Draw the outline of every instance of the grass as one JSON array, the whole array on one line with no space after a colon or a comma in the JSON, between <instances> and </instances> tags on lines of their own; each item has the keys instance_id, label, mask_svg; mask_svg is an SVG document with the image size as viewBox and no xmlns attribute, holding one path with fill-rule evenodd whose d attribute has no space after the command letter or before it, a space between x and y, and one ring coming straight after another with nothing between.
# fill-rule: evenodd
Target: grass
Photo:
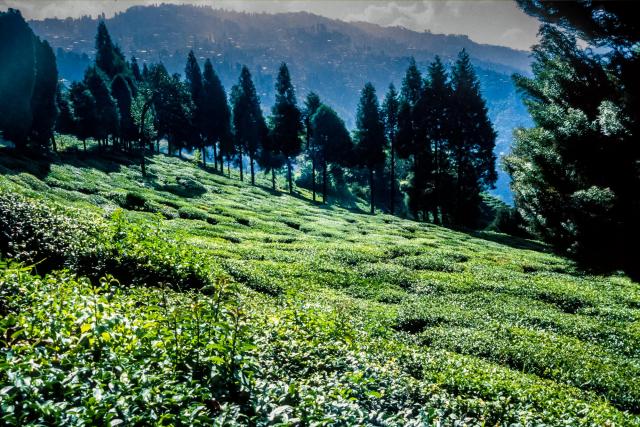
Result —
<instances>
[{"instance_id":1,"label":"grass","mask_svg":"<svg viewBox=\"0 0 640 427\"><path fill-rule=\"evenodd\" d=\"M0 287L7 296L8 312L25 325L39 325L27 335L0 341L0 406L3 411L28 403L24 418L5 416L4 423L46 422L75 423L82 420L107 424L114 419L133 424L143 416L160 423L295 424L341 425L356 424L394 425L461 424L640 425L640 287L624 275L599 276L582 273L572 262L549 253L542 244L491 232L464 233L382 214L371 216L360 210L313 204L304 189L294 197L270 191L270 178L259 175L256 187L208 171L176 158L160 155L149 157L148 177L142 177L139 167L118 156L63 153L48 163L31 161L3 153L0 159L0 191L18 199L26 215L79 238L63 242L31 231L13 234L13 257L28 263L49 259L35 268L46 278L6 267ZM76 344L41 350L35 340L75 342L100 323L86 310L96 293L102 298L111 291L118 294L107 301L123 326L122 339L136 335L131 325L158 316L158 323L185 322L181 331L216 329L208 341L185 332L177 341L170 325L148 336L171 350L156 356L132 357L125 346L97 341L78 353ZM144 386L110 386L105 372L115 366L91 359L96 347L132 376L145 371L156 399L151 407L140 404ZM35 397L48 382L70 386L50 364L57 357L70 361L60 369L67 375L76 370L85 372L76 389ZM223 282L232 284L221 303L227 316L212 322L213 307L185 315L185 306L212 307ZM242 347L206 347L213 342L230 343L233 330L241 331ZM67 316L44 310L64 294ZM29 388L16 379L27 372L43 381ZM108 291L97 291L100 276L113 275ZM87 384L98 384L107 400L96 400ZM57 418L71 407L77 408L76 418ZM163 372L172 380L162 385L153 382ZM44 318L59 325L63 333L47 327ZM4 322L0 332L19 329ZM162 298L170 302L158 314ZM87 318L92 329L81 331ZM32 366L46 366L38 375ZM228 363L229 353L238 364ZM185 342L176 353L176 342Z\"/></svg>"}]
</instances>

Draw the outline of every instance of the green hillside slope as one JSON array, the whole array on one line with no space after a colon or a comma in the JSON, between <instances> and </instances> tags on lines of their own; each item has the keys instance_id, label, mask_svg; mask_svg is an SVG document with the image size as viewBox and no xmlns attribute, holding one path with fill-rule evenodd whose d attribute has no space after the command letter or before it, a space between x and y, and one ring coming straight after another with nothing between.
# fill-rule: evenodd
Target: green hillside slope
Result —
<instances>
[{"instance_id":1,"label":"green hillside slope","mask_svg":"<svg viewBox=\"0 0 640 427\"><path fill-rule=\"evenodd\" d=\"M579 272L571 262L550 253L537 243L488 232L464 233L386 215L373 216L335 206L314 205L304 193L295 197L270 191L267 178L255 187L202 169L185 160L159 155L149 158L147 178L126 157L92 153L55 155L52 162L28 160L3 151L0 155L0 250L27 265L36 264L31 271L14 264L0 266L0 424L37 423L127 425L136 423L294 425L538 425L640 425L640 287L623 275L601 277Z\"/></svg>"}]
</instances>

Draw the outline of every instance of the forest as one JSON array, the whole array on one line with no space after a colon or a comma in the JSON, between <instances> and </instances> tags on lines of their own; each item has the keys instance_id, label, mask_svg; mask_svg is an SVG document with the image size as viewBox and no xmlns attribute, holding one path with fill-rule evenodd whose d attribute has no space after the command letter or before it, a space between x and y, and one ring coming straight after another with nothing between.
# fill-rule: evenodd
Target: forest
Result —
<instances>
[{"instance_id":1,"label":"forest","mask_svg":"<svg viewBox=\"0 0 640 427\"><path fill-rule=\"evenodd\" d=\"M171 74L164 65L126 57L102 20L96 29L94 54L80 81L61 80L55 53L47 41L35 35L18 9L0 13L0 421L7 425L490 425L640 425L640 310L637 241L640 237L640 149L636 140L639 114L636 72L640 63L640 33L626 2L544 2L516 0L522 11L541 20L531 73L512 76L534 125L513 130L513 149L499 160L494 153L497 137L470 54L463 48L449 67L436 55L425 70L410 57L400 87L362 86L353 129L316 93L296 93L296 79L285 61L278 67L273 106L263 106L249 67L242 65L236 84L226 90L211 59L188 53L182 74ZM509 174L515 206L505 205L486 192L495 186L500 166Z\"/></svg>"}]
</instances>

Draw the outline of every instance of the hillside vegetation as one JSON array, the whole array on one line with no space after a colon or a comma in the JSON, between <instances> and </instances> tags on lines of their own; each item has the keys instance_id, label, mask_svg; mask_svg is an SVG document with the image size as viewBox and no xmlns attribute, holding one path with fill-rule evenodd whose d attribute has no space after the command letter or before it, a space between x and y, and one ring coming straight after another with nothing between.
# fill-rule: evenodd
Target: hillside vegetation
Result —
<instances>
[{"instance_id":1,"label":"hillside vegetation","mask_svg":"<svg viewBox=\"0 0 640 427\"><path fill-rule=\"evenodd\" d=\"M385 215L370 216L359 210L312 204L304 192L291 196L270 191L270 181L260 175L256 187L202 169L191 162L163 155L150 156L145 178L137 165L121 156L63 152L40 162L3 152L0 158L0 250L21 264L3 262L0 277L0 424L18 425L30 423L128 425L155 422L162 424L401 425L494 425L499 424L640 425L640 288L624 275L598 276L579 272L571 262L550 253L538 243L489 232L465 233Z\"/></svg>"}]
</instances>

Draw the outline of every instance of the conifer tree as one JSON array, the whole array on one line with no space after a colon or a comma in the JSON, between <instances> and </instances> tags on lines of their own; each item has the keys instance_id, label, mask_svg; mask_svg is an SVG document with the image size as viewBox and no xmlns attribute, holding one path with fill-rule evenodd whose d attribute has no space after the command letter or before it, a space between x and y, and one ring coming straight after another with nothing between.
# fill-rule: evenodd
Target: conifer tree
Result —
<instances>
[{"instance_id":1,"label":"conifer tree","mask_svg":"<svg viewBox=\"0 0 640 427\"><path fill-rule=\"evenodd\" d=\"M289 189L289 193L293 194L292 165L292 159L300 153L301 149L301 137L302 129L301 113L297 106L295 91L291 82L289 71L286 63L282 63L279 70L275 87L276 91L276 102L272 109L273 125L271 136L275 146L276 150L282 154L286 160L287 168L287 174Z\"/></svg>"},{"instance_id":2,"label":"conifer tree","mask_svg":"<svg viewBox=\"0 0 640 427\"><path fill-rule=\"evenodd\" d=\"M137 139L137 133L132 116L131 109L133 98L129 85L121 73L113 79L111 86L111 92L113 97L116 101L119 113L119 127L120 143L124 146L130 144L133 140Z\"/></svg>"},{"instance_id":3,"label":"conifer tree","mask_svg":"<svg viewBox=\"0 0 640 427\"><path fill-rule=\"evenodd\" d=\"M25 147L32 124L32 118L31 101L35 83L35 59L33 37L33 33L18 10L10 9L6 12L0 12L0 132L4 138L13 141L18 149Z\"/></svg>"},{"instance_id":4,"label":"conifer tree","mask_svg":"<svg viewBox=\"0 0 640 427\"><path fill-rule=\"evenodd\" d=\"M187 62L185 69L185 79L192 101L194 108L192 117L193 121L192 131L194 131L193 140L197 142L202 154L202 161L206 167L206 151L204 133L205 122L203 113L204 105L203 80L201 70L193 51L191 50L188 55Z\"/></svg>"},{"instance_id":5,"label":"conifer tree","mask_svg":"<svg viewBox=\"0 0 640 427\"><path fill-rule=\"evenodd\" d=\"M317 165L316 152L317 149L314 143L313 135L312 118L316 111L317 111L321 104L319 96L314 92L310 92L307 96L305 101L304 108L302 112L305 133L306 145L305 149L308 157L311 161L312 169L312 198L315 203L316 200L316 169Z\"/></svg>"},{"instance_id":6,"label":"conifer tree","mask_svg":"<svg viewBox=\"0 0 640 427\"><path fill-rule=\"evenodd\" d=\"M99 119L95 100L91 92L84 82L73 82L71 85L69 95L73 108L75 118L75 122L74 126L75 134L79 139L83 141L83 146L85 153L87 149L86 140L94 135L94 125Z\"/></svg>"},{"instance_id":7,"label":"conifer tree","mask_svg":"<svg viewBox=\"0 0 640 427\"><path fill-rule=\"evenodd\" d=\"M75 134L75 121L74 114L69 97L69 93L63 89L63 85L59 82L56 92L56 102L59 113L57 117L55 129L59 134ZM54 140L54 151L56 150L55 139Z\"/></svg>"},{"instance_id":8,"label":"conifer tree","mask_svg":"<svg viewBox=\"0 0 640 427\"><path fill-rule=\"evenodd\" d=\"M38 39L40 38L34 37L35 58L36 62L35 73L35 82L33 92L31 98L31 106L33 121L29 137L31 142L42 148L48 149L50 141L53 145L55 123L58 112L56 104L56 94L58 83L58 74L55 55L48 42Z\"/></svg>"},{"instance_id":9,"label":"conifer tree","mask_svg":"<svg viewBox=\"0 0 640 427\"><path fill-rule=\"evenodd\" d=\"M102 19L98 25L95 45L96 53L96 58L95 62L97 67L103 72L104 72L109 79L113 79L117 74L126 73L127 69L126 61L120 49L115 45L113 43L105 23Z\"/></svg>"},{"instance_id":10,"label":"conifer tree","mask_svg":"<svg viewBox=\"0 0 640 427\"><path fill-rule=\"evenodd\" d=\"M217 153L217 145L221 146L228 143L231 138L231 131L230 127L231 123L230 116L231 116L225 90L210 61L208 58L205 62L203 74L203 107L202 111L203 121L203 133L209 144L213 147L214 153L214 165L217 169L218 158L220 158L220 169L221 173L223 169L222 158L222 147L220 147L220 157Z\"/></svg>"},{"instance_id":11,"label":"conifer tree","mask_svg":"<svg viewBox=\"0 0 640 427\"><path fill-rule=\"evenodd\" d=\"M476 221L480 202L480 194L484 189L492 187L497 178L495 167L495 156L493 152L495 145L496 134L489 119L485 102L481 95L479 82L471 64L469 55L462 49L452 71L453 103L452 117L453 121L449 142L452 155L451 159L455 178L454 204L452 213L454 222L461 225L473 226Z\"/></svg>"},{"instance_id":12,"label":"conifer tree","mask_svg":"<svg viewBox=\"0 0 640 427\"><path fill-rule=\"evenodd\" d=\"M354 155L354 150L352 141L349 133L343 121L334 110L322 103L311 118L312 136L316 159L322 171L322 183L323 203L328 203L328 165L347 165L348 159Z\"/></svg>"},{"instance_id":13,"label":"conifer tree","mask_svg":"<svg viewBox=\"0 0 640 427\"><path fill-rule=\"evenodd\" d=\"M136 59L134 55L131 59L130 66L131 71L135 82L140 83L143 79L143 77Z\"/></svg>"},{"instance_id":14,"label":"conifer tree","mask_svg":"<svg viewBox=\"0 0 640 427\"><path fill-rule=\"evenodd\" d=\"M387 94L383 103L382 112L385 128L385 133L389 143L390 165L389 200L389 209L391 214L393 215L395 211L396 187L395 160L396 148L395 144L398 127L399 102L397 93L394 85L390 84Z\"/></svg>"},{"instance_id":15,"label":"conifer tree","mask_svg":"<svg viewBox=\"0 0 640 427\"><path fill-rule=\"evenodd\" d=\"M242 164L243 154L246 154L249 158L251 177L251 183L255 185L255 179L254 162L260 149L267 132L266 124L260 107L260 103L249 71L247 67L243 65L238 83L232 88L231 97L233 123L235 143L238 151L239 159L241 181L243 178L243 166Z\"/></svg>"},{"instance_id":16,"label":"conifer tree","mask_svg":"<svg viewBox=\"0 0 640 427\"><path fill-rule=\"evenodd\" d=\"M375 213L374 189L375 172L379 170L384 163L385 157L384 151L386 143L384 132L384 126L375 89L371 83L367 83L362 90L356 118L356 128L357 148L359 163L368 169L369 173L370 201L370 206L371 214Z\"/></svg>"},{"instance_id":17,"label":"conifer tree","mask_svg":"<svg viewBox=\"0 0 640 427\"><path fill-rule=\"evenodd\" d=\"M106 82L107 76L96 67L92 66L87 69L85 73L84 82L89 91L90 91L95 102L96 114L96 120L93 124L93 129L92 136L99 142L107 143L109 136L117 135L119 131L119 127L120 117L117 104L113 98Z\"/></svg>"}]
</instances>

